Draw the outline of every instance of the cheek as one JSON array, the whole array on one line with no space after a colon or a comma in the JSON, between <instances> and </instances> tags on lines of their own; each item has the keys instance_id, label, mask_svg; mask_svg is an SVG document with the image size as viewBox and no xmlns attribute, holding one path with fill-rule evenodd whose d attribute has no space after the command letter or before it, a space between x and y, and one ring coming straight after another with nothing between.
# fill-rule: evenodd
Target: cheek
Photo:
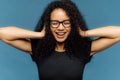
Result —
<instances>
[{"instance_id":1,"label":"cheek","mask_svg":"<svg viewBox=\"0 0 120 80\"><path fill-rule=\"evenodd\" d=\"M67 31L70 35L71 29L71 28L67 29Z\"/></svg>"},{"instance_id":2,"label":"cheek","mask_svg":"<svg viewBox=\"0 0 120 80\"><path fill-rule=\"evenodd\" d=\"M51 28L50 29L52 34L56 33L55 32L55 29Z\"/></svg>"}]
</instances>

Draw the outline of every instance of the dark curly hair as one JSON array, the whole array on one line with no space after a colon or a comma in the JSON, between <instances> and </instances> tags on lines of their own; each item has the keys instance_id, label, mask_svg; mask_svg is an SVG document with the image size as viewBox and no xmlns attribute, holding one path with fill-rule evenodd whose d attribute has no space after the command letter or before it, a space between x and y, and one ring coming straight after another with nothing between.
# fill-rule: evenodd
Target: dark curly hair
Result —
<instances>
[{"instance_id":1,"label":"dark curly hair","mask_svg":"<svg viewBox=\"0 0 120 80\"><path fill-rule=\"evenodd\" d=\"M79 32L78 27L80 27L83 31L88 30L86 26L85 22L81 14L74 3L72 1L68 0L56 0L58 1L54 1L49 4L43 13L42 16L37 25L35 31L40 32L43 28L44 24L46 28L45 32L46 31L45 37L41 39L36 39L32 40L33 44L32 47L33 45L35 46L34 50L34 54L36 54L35 57L38 58L41 56L44 57L44 56L48 56L53 53L53 52L55 49L56 45L56 41L52 33L51 34L50 25L50 18L52 11L58 8L62 8L70 18L71 22L71 32L65 42L65 46L64 47L66 51L66 55L67 53L70 58L72 54L73 55L74 55L79 58L86 60L88 60L89 56L90 48L89 42L90 44L90 40L89 38L85 38L79 35Z\"/></svg>"}]
</instances>

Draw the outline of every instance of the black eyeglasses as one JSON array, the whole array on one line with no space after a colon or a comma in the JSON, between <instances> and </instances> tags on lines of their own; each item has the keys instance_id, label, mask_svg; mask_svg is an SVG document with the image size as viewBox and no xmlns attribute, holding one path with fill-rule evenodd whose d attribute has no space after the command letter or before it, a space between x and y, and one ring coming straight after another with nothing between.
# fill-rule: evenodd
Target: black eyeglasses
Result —
<instances>
[{"instance_id":1,"label":"black eyeglasses","mask_svg":"<svg viewBox=\"0 0 120 80\"><path fill-rule=\"evenodd\" d=\"M71 24L70 20L65 20L61 21L55 20L50 20L50 23L51 27L56 28L58 28L61 23L62 23L62 25L66 28L70 27L71 25Z\"/></svg>"}]
</instances>

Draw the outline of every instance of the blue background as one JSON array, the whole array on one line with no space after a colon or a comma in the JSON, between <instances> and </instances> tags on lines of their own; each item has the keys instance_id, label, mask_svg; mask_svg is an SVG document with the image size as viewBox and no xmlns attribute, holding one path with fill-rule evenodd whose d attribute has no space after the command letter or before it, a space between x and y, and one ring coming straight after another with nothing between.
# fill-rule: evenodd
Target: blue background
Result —
<instances>
[{"instance_id":1,"label":"blue background","mask_svg":"<svg viewBox=\"0 0 120 80\"><path fill-rule=\"evenodd\" d=\"M9 26L15 26L26 29L33 30L42 12L49 2L54 1L52 0L0 0L0 27ZM1 41L0 42L0 80L38 80L38 76L36 64L33 62L29 54L27 54L6 44ZM89 28L90 29L110 25L120 25L120 13L119 6L120 0L73 0L76 4L82 13L82 14L84 17ZM84 80L120 80L120 43L119 43L95 55L94 56L91 62L86 65L84 73Z\"/></svg>"}]
</instances>

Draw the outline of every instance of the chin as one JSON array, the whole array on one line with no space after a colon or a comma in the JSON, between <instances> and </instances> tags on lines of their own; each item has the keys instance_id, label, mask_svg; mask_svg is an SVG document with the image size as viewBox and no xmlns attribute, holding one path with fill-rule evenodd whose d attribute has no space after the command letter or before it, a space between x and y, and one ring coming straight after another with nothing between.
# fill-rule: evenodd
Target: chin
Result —
<instances>
[{"instance_id":1,"label":"chin","mask_svg":"<svg viewBox=\"0 0 120 80\"><path fill-rule=\"evenodd\" d=\"M59 43L64 43L66 39L57 39L55 40Z\"/></svg>"}]
</instances>

